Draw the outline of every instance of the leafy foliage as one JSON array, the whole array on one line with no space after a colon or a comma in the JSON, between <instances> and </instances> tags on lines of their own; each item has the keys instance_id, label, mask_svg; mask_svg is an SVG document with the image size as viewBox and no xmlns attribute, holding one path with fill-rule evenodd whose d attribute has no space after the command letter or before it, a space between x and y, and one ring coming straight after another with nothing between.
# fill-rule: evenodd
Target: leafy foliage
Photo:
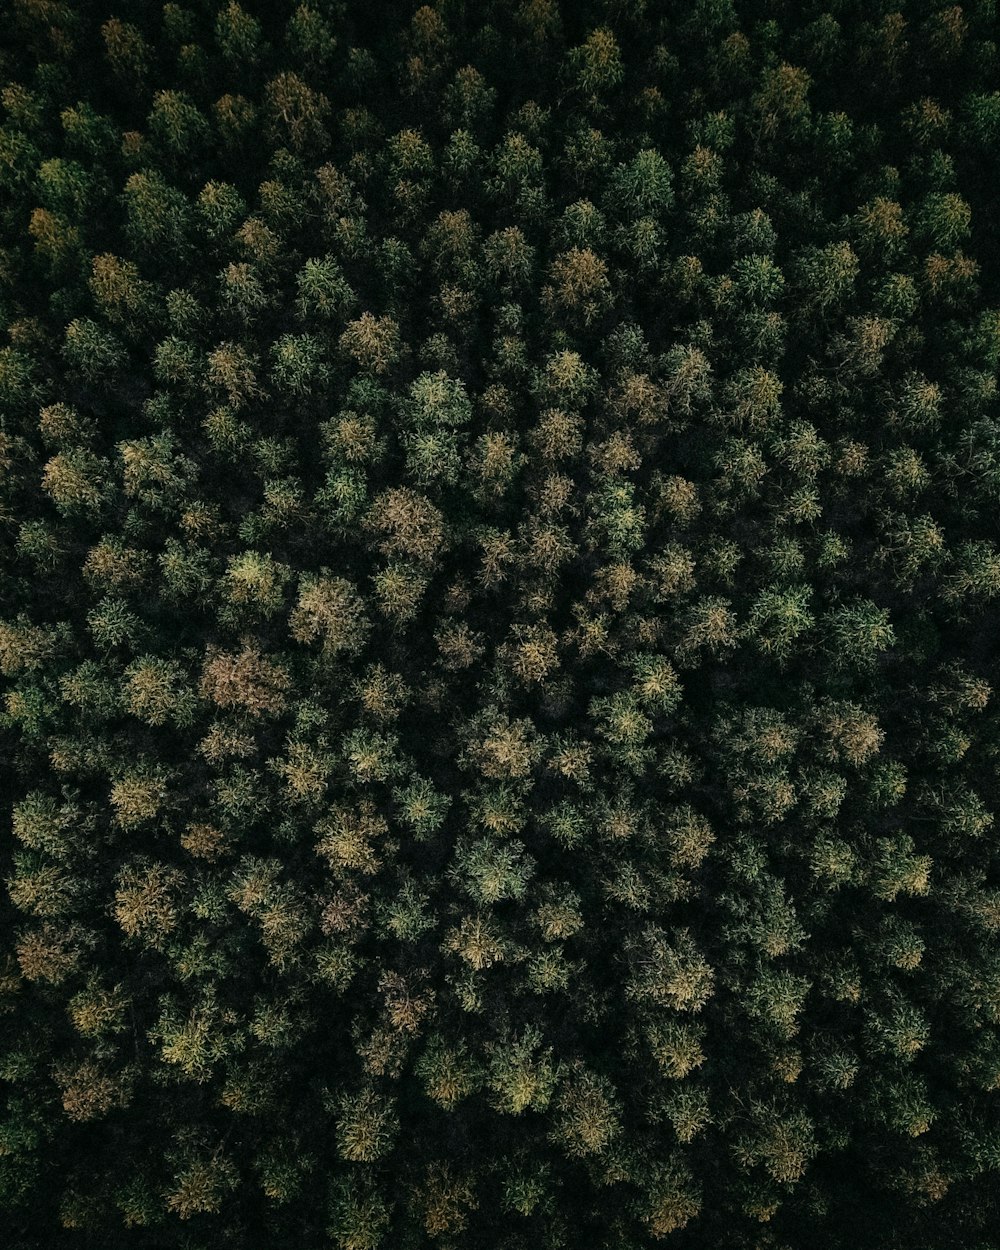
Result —
<instances>
[{"instance_id":1,"label":"leafy foliage","mask_svg":"<svg viewBox=\"0 0 1000 1250\"><path fill-rule=\"evenodd\" d=\"M59 1247L640 1250L658 1243L746 1250L995 1250L1000 1219L1000 861L997 854L1000 358L998 25L993 1L497 0L121 3L12 0L0 52L0 747L5 833L0 855L0 1219L10 1250Z\"/></svg>"}]
</instances>

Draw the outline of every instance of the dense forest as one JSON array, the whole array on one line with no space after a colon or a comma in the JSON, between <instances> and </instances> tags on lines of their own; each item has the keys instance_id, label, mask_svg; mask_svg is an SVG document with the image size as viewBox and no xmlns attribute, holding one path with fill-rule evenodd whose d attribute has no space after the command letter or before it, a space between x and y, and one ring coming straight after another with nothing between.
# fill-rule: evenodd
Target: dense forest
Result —
<instances>
[{"instance_id":1,"label":"dense forest","mask_svg":"<svg viewBox=\"0 0 1000 1250\"><path fill-rule=\"evenodd\" d=\"M1000 17L992 0L240 0L1 0L0 81L0 1240L11 1250L989 1250L1000 1248L1000 402Z\"/></svg>"}]
</instances>

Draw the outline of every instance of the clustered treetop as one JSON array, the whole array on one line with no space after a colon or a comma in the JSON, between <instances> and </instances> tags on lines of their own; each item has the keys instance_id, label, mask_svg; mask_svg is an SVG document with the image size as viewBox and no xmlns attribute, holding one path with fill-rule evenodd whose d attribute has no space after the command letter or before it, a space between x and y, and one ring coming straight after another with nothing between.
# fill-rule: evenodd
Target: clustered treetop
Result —
<instances>
[{"instance_id":1,"label":"clustered treetop","mask_svg":"<svg viewBox=\"0 0 1000 1250\"><path fill-rule=\"evenodd\" d=\"M645 1250L660 1243L686 1250L996 1250L1000 1213L1000 860L997 845L1000 440L999 31L995 0L377 0L187 0L8 0L0 58L0 751L3 767L0 920L0 1218L9 1249Z\"/></svg>"}]
</instances>

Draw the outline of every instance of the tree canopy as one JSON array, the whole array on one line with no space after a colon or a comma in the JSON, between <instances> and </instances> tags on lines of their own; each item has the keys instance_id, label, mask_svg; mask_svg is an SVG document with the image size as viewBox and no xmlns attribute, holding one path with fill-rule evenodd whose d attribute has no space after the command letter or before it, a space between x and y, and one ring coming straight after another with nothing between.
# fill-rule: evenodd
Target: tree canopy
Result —
<instances>
[{"instance_id":1,"label":"tree canopy","mask_svg":"<svg viewBox=\"0 0 1000 1250\"><path fill-rule=\"evenodd\" d=\"M994 0L379 0L8 0L0 56L0 1216L9 1250L578 1250L882 1250L996 1250L1000 1243L1000 702L1000 246L1000 29Z\"/></svg>"}]
</instances>

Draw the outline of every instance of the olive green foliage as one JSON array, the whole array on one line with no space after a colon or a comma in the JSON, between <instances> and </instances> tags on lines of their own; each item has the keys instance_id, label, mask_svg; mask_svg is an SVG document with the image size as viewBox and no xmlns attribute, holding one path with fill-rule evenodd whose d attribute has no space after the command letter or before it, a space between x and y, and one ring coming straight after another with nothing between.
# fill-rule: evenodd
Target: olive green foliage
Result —
<instances>
[{"instance_id":1,"label":"olive green foliage","mask_svg":"<svg viewBox=\"0 0 1000 1250\"><path fill-rule=\"evenodd\" d=\"M1000 404L1000 52L996 0L7 0L0 17L0 1240L10 1250L650 1250L996 1250L1000 1243L1000 703Z\"/></svg>"}]
</instances>

